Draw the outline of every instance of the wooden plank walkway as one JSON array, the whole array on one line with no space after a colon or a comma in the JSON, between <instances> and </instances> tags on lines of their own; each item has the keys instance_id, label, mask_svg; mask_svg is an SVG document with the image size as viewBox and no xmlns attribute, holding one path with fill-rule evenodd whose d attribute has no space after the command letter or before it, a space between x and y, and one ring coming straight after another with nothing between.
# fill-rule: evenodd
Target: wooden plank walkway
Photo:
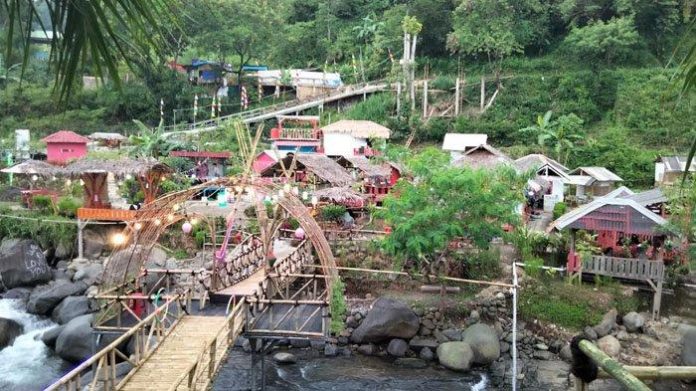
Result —
<instances>
[{"instance_id":1,"label":"wooden plank walkway","mask_svg":"<svg viewBox=\"0 0 696 391\"><path fill-rule=\"evenodd\" d=\"M168 390L176 381L198 358L204 345L212 341L225 322L225 317L217 316L184 316L176 327L157 349L130 377L120 390L127 391ZM218 360L224 358L223 351L220 352ZM185 382L178 389L187 389ZM208 379L201 379L199 383L203 382Z\"/></svg>"},{"instance_id":2,"label":"wooden plank walkway","mask_svg":"<svg viewBox=\"0 0 696 391\"><path fill-rule=\"evenodd\" d=\"M228 296L250 296L257 292L261 295L260 288L261 290L259 283L264 280L266 276L265 272L265 268L262 267L247 278L231 286L216 292L218 294Z\"/></svg>"}]
</instances>

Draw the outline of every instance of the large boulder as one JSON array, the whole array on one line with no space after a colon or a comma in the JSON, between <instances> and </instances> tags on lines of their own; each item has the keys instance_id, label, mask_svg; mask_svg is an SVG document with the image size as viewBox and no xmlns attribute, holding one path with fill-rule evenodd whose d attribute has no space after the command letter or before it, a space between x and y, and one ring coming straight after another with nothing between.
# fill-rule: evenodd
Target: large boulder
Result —
<instances>
[{"instance_id":1,"label":"large boulder","mask_svg":"<svg viewBox=\"0 0 696 391\"><path fill-rule=\"evenodd\" d=\"M65 326L63 325L61 326L57 326L50 329L46 331L42 334L41 339L44 344L52 349L55 349L57 339L61 332L64 330Z\"/></svg>"},{"instance_id":2,"label":"large boulder","mask_svg":"<svg viewBox=\"0 0 696 391\"><path fill-rule=\"evenodd\" d=\"M681 361L683 366L696 366L696 328L691 327L685 330L683 335L682 344Z\"/></svg>"},{"instance_id":3,"label":"large boulder","mask_svg":"<svg viewBox=\"0 0 696 391\"><path fill-rule=\"evenodd\" d=\"M5 289L9 289L21 286L33 286L50 281L52 276L51 270L47 264L45 255L37 244L32 240L20 240L13 239L9 240L4 240L0 246L0 279Z\"/></svg>"},{"instance_id":4,"label":"large boulder","mask_svg":"<svg viewBox=\"0 0 696 391\"><path fill-rule=\"evenodd\" d=\"M437 354L440 364L452 370L459 371L467 371L469 370L474 358L474 354L468 343L459 341L454 341L450 342L446 342L438 346L437 350Z\"/></svg>"},{"instance_id":5,"label":"large boulder","mask_svg":"<svg viewBox=\"0 0 696 391\"><path fill-rule=\"evenodd\" d=\"M32 290L29 288L20 287L18 288L14 288L9 290L2 295L2 299L8 299L19 300L25 306L28 301Z\"/></svg>"},{"instance_id":6,"label":"large boulder","mask_svg":"<svg viewBox=\"0 0 696 391\"><path fill-rule=\"evenodd\" d=\"M620 343L618 339L611 335L607 335L597 340L597 345L603 352L612 357L617 358L619 355L621 348Z\"/></svg>"},{"instance_id":7,"label":"large boulder","mask_svg":"<svg viewBox=\"0 0 696 391\"><path fill-rule=\"evenodd\" d=\"M617 309L612 309L604 315L602 321L597 325L593 327L593 329L599 338L603 337L609 334L616 325L616 321L618 314Z\"/></svg>"},{"instance_id":8,"label":"large boulder","mask_svg":"<svg viewBox=\"0 0 696 391\"><path fill-rule=\"evenodd\" d=\"M141 266L148 268L161 268L165 266L168 256L164 250L156 247L135 245L123 249L113 253L108 261L109 269L122 271L130 275L136 275L140 270ZM155 273L149 273L145 279L148 289L153 289L160 276Z\"/></svg>"},{"instance_id":9,"label":"large boulder","mask_svg":"<svg viewBox=\"0 0 696 391\"><path fill-rule=\"evenodd\" d=\"M276 362L280 364L293 364L297 362L297 357L291 353L285 352L278 352L273 356L273 360Z\"/></svg>"},{"instance_id":10,"label":"large boulder","mask_svg":"<svg viewBox=\"0 0 696 391\"><path fill-rule=\"evenodd\" d=\"M15 320L3 318L0 318L0 349L3 349L8 346L12 345L16 337L17 337L23 333L23 326Z\"/></svg>"},{"instance_id":11,"label":"large boulder","mask_svg":"<svg viewBox=\"0 0 696 391\"><path fill-rule=\"evenodd\" d=\"M65 324L76 317L91 312L90 305L90 300L84 296L69 296L62 300L58 306L53 309L52 316L53 321L59 324Z\"/></svg>"},{"instance_id":12,"label":"large boulder","mask_svg":"<svg viewBox=\"0 0 696 391\"><path fill-rule=\"evenodd\" d=\"M98 263L93 263L77 268L77 269L73 277L73 281L82 281L89 286L100 283L102 275L104 269L102 265Z\"/></svg>"},{"instance_id":13,"label":"large boulder","mask_svg":"<svg viewBox=\"0 0 696 391\"><path fill-rule=\"evenodd\" d=\"M500 357L500 344L495 330L489 326L481 323L477 323L467 328L462 335L462 341L467 343L471 348L474 354L474 362L478 364L488 365Z\"/></svg>"},{"instance_id":14,"label":"large boulder","mask_svg":"<svg viewBox=\"0 0 696 391\"><path fill-rule=\"evenodd\" d=\"M107 239L103 233L93 230L83 230L83 256L88 259L97 259L102 253L106 247Z\"/></svg>"},{"instance_id":15,"label":"large boulder","mask_svg":"<svg viewBox=\"0 0 696 391\"><path fill-rule=\"evenodd\" d=\"M65 360L74 363L79 363L89 358L93 353L93 339L91 321L92 323L92 315L83 315L73 319L64 326L56 341L56 345L55 350L58 355Z\"/></svg>"},{"instance_id":16,"label":"large boulder","mask_svg":"<svg viewBox=\"0 0 696 391\"><path fill-rule=\"evenodd\" d=\"M34 314L45 315L49 313L65 298L69 296L81 295L87 289L87 285L83 282L72 283L64 280L60 280L50 285L44 287L40 287L34 290L30 296L27 306L27 312Z\"/></svg>"},{"instance_id":17,"label":"large boulder","mask_svg":"<svg viewBox=\"0 0 696 391\"><path fill-rule=\"evenodd\" d=\"M394 338L409 339L416 335L420 325L418 317L409 306L402 302L396 300L384 298L379 298L373 304L367 315L358 328L354 330L351 336L352 341L356 343L379 342Z\"/></svg>"},{"instance_id":18,"label":"large boulder","mask_svg":"<svg viewBox=\"0 0 696 391\"><path fill-rule=\"evenodd\" d=\"M624 315L623 320L623 324L628 332L637 332L642 328L645 323L645 318L640 314L636 312L629 312L628 314Z\"/></svg>"}]
</instances>

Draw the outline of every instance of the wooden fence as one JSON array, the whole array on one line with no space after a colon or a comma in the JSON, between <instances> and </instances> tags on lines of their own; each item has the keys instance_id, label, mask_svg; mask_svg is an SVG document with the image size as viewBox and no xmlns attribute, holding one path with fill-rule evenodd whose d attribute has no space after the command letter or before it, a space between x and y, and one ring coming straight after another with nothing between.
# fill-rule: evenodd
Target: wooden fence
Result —
<instances>
[{"instance_id":1,"label":"wooden fence","mask_svg":"<svg viewBox=\"0 0 696 391\"><path fill-rule=\"evenodd\" d=\"M589 258L582 261L582 271L584 272L608 276L612 277L639 280L652 279L658 281L663 280L664 274L664 264L660 261L656 261L640 259L612 257L608 256L593 255Z\"/></svg>"}]
</instances>

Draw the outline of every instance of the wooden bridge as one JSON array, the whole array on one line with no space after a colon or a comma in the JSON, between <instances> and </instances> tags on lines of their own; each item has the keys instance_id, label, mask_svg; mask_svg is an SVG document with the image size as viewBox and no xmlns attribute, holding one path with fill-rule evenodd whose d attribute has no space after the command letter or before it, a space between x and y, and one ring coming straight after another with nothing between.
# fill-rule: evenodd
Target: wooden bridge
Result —
<instances>
[{"instance_id":1,"label":"wooden bridge","mask_svg":"<svg viewBox=\"0 0 696 391\"><path fill-rule=\"evenodd\" d=\"M294 100L264 107L209 119L189 124L177 125L170 126L165 128L164 137L180 134L196 134L200 132L215 130L233 121L240 121L246 124L252 124L277 117L275 116L297 113L313 108L322 107L327 104L359 96L363 96L388 89L389 85L385 81L378 80L366 83L345 86L337 90L322 96L316 97L311 100L307 101Z\"/></svg>"},{"instance_id":2,"label":"wooden bridge","mask_svg":"<svg viewBox=\"0 0 696 391\"><path fill-rule=\"evenodd\" d=\"M169 291L169 295L121 294L112 289L97 297L105 302L95 324L95 333L102 335L111 333L119 335L114 341L52 385L46 390L185 390L206 389L212 382L229 349L240 335L244 335L253 342L287 338L302 338L323 339L329 334L327 276L314 274L303 274L304 266L313 266L314 260L310 241L303 241L269 267L263 263L263 254L254 245L243 248L230 259L211 273L203 273L197 280L211 290L212 305L206 307L204 298L196 311L191 304L194 286L174 289L161 288L159 292ZM197 276L200 272L190 270L154 271L163 275L149 294L162 285L169 287L169 279L178 274ZM142 303L149 315L141 317L136 302ZM226 307L216 304L216 298L228 303ZM130 369L124 376L122 368ZM123 289L133 286L131 281ZM133 346L128 353L127 345Z\"/></svg>"}]
</instances>

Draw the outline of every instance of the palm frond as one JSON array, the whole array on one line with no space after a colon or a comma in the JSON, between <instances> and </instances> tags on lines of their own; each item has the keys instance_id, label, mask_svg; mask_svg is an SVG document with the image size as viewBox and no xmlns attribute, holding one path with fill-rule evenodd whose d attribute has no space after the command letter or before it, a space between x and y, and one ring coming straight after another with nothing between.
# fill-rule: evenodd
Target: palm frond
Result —
<instances>
[{"instance_id":1,"label":"palm frond","mask_svg":"<svg viewBox=\"0 0 696 391\"><path fill-rule=\"evenodd\" d=\"M120 60L135 56L149 58L162 57L164 47L157 37L164 35L165 26L177 26L175 16L167 0L76 0L64 1L42 0L0 0L0 12L8 15L7 41L12 43L12 38L18 34L24 38L22 76L27 67L29 55L29 41L33 24L37 22L45 32L52 32L51 51L49 61L55 76L54 90L60 102L64 102L74 91L79 77L87 64L91 64L94 75L102 79L108 76L112 82L119 86L120 80L118 65ZM50 23L46 26L40 17L37 6L42 3L49 9ZM4 58L11 58L13 49L11 44L6 46Z\"/></svg>"}]
</instances>

